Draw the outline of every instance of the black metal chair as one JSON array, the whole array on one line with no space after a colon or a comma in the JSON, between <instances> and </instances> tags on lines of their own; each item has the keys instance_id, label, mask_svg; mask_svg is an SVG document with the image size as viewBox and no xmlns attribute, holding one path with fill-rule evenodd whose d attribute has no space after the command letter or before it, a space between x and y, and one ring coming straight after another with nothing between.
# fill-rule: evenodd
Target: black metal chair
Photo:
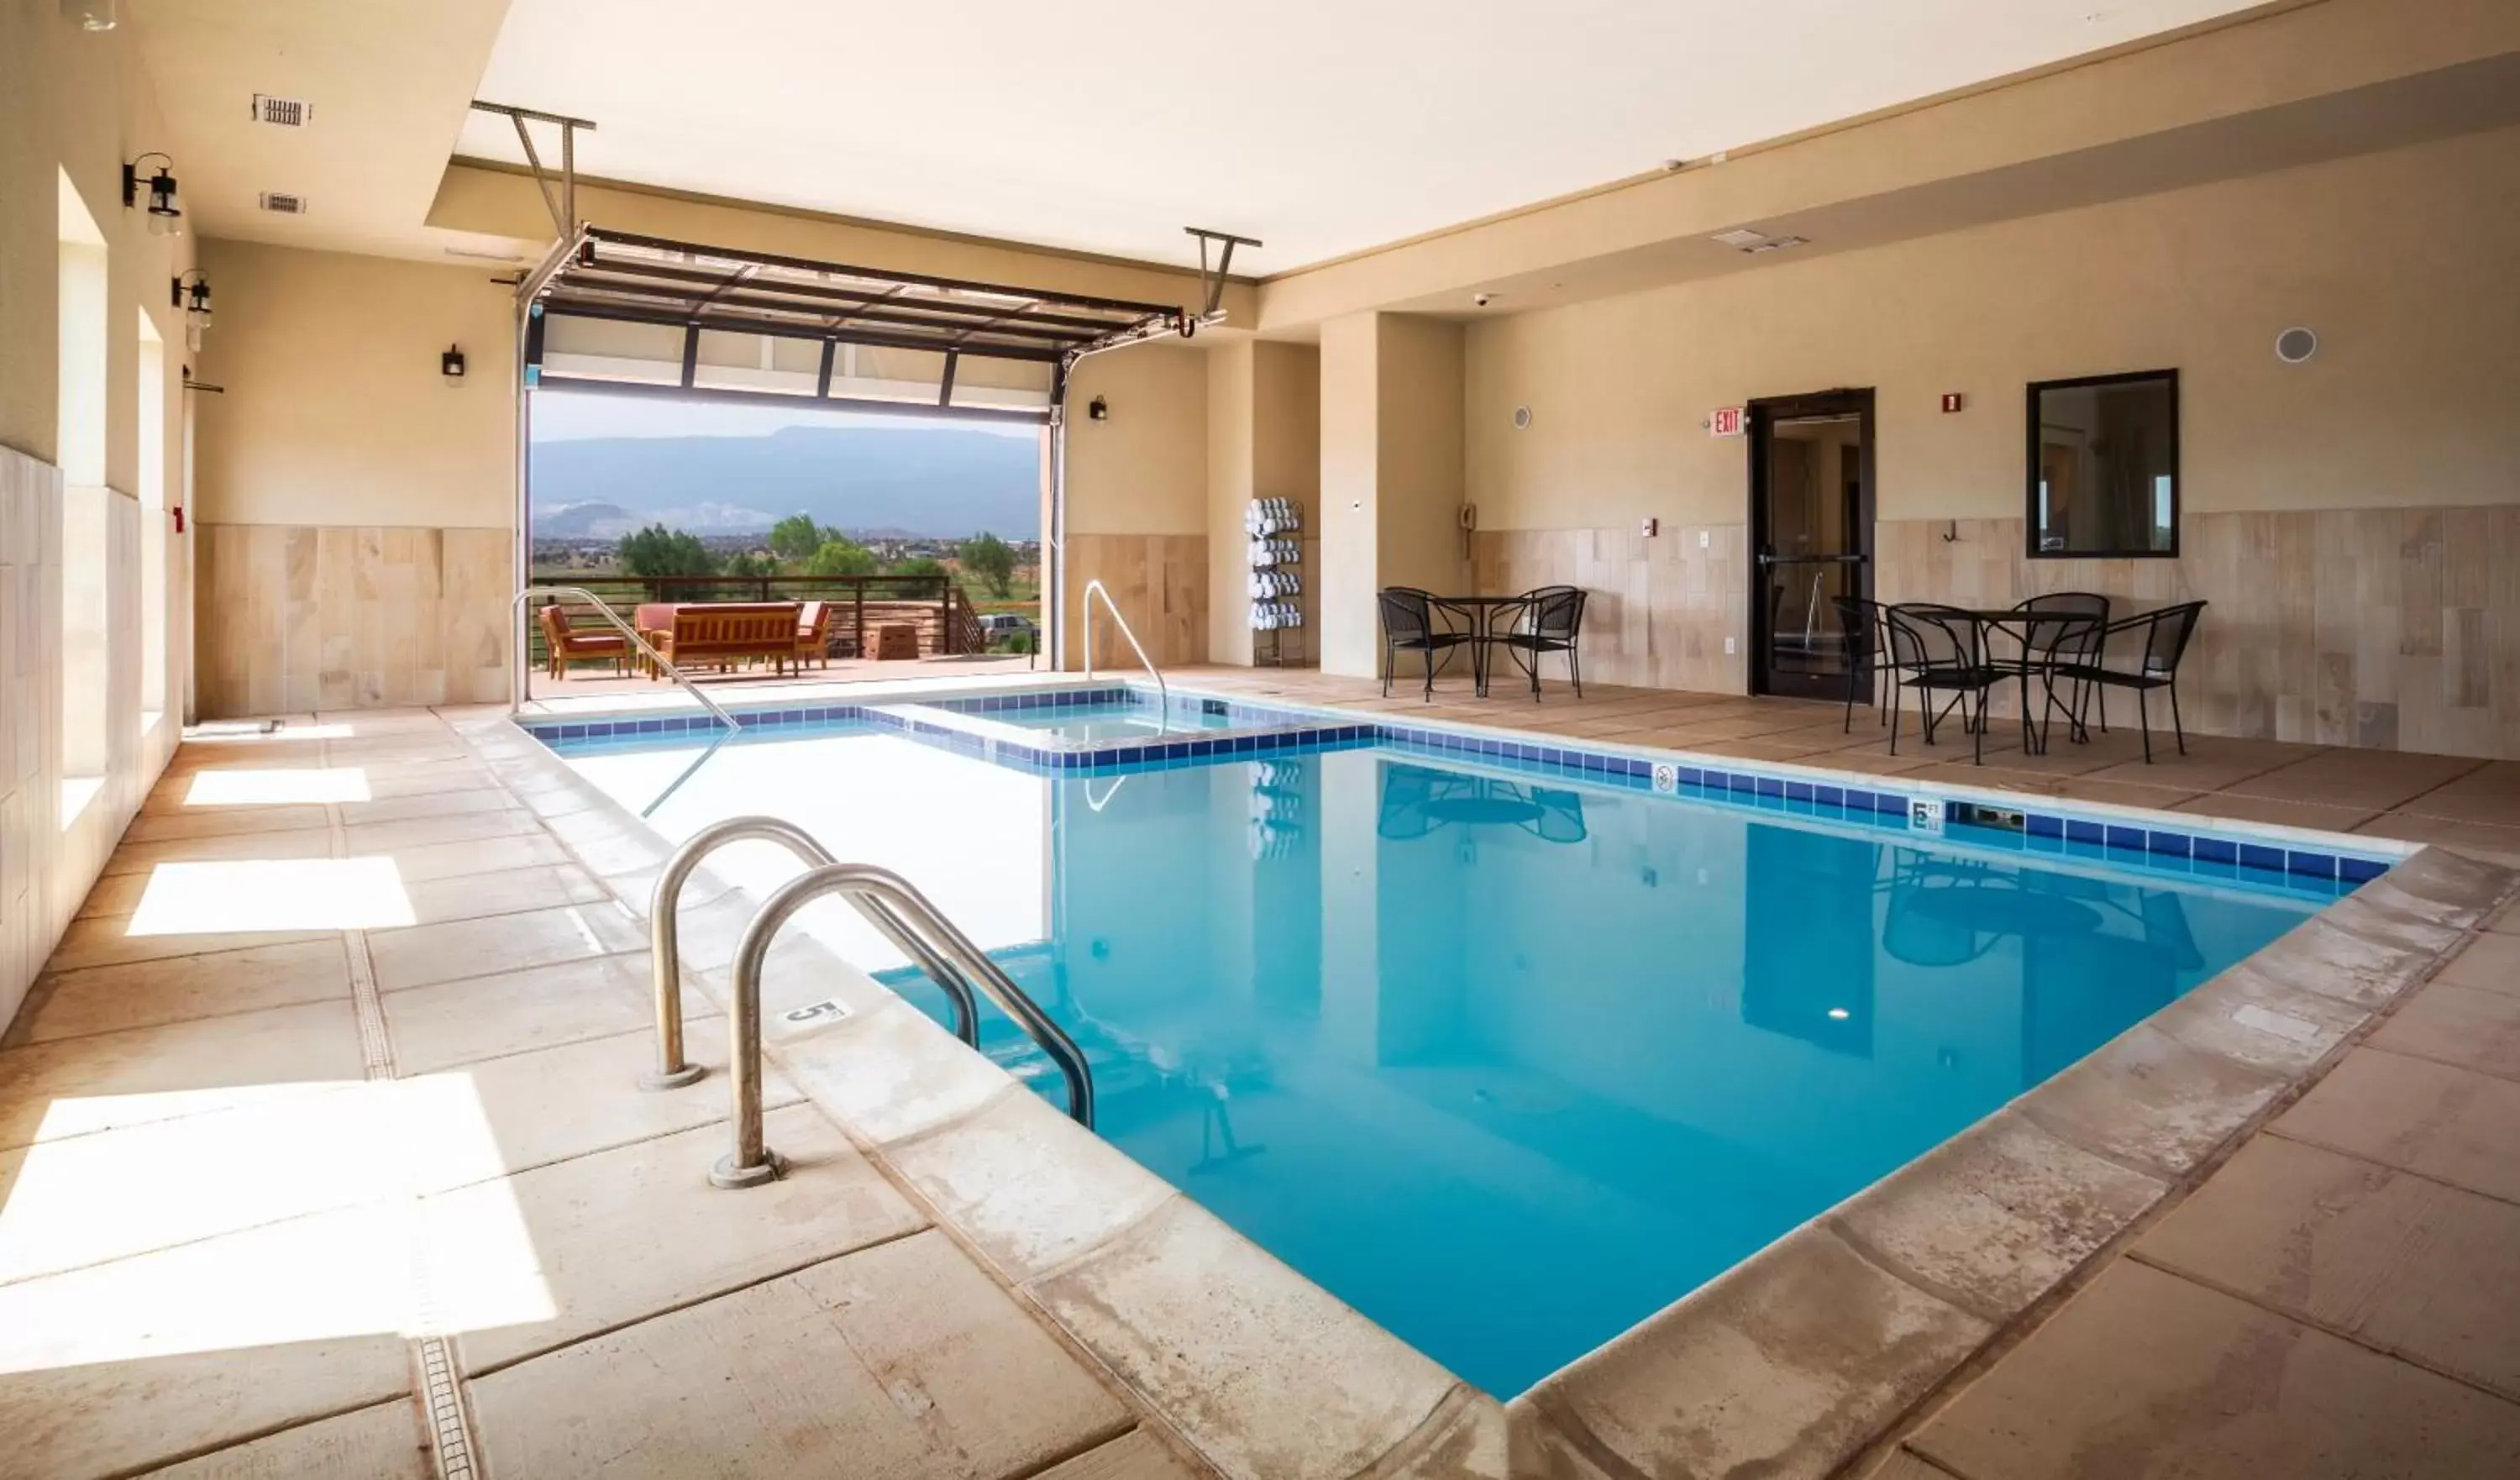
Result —
<instances>
[{"instance_id":1,"label":"black metal chair","mask_svg":"<svg viewBox=\"0 0 2520 1480\"><path fill-rule=\"evenodd\" d=\"M2096 592L2057 592L2029 597L2012 607L2027 618L2008 629L2018 647L2016 652L1997 665L2023 678L2024 715L2029 709L2028 678L2042 677L2044 690L2040 723L2040 741L2044 749L2048 724L2055 711L2066 714L2073 739L2088 740L2080 716L2088 685L2076 682L2068 698L2060 700L2056 695L2058 669L2071 665L2091 665L2099 662L2112 599Z\"/></svg>"},{"instance_id":2,"label":"black metal chair","mask_svg":"<svg viewBox=\"0 0 2520 1480\"><path fill-rule=\"evenodd\" d=\"M1417 588L1391 587L1377 595L1384 639L1381 691L1386 697L1390 694L1398 655L1405 651L1420 653L1424 666L1424 697L1430 701L1439 658L1448 663L1454 650L1472 643L1468 613Z\"/></svg>"},{"instance_id":3,"label":"black metal chair","mask_svg":"<svg viewBox=\"0 0 2520 1480\"><path fill-rule=\"evenodd\" d=\"M1869 686L1875 696L1886 694L1886 699L1878 702L1877 723L1888 724L1900 698L1899 672L1890 660L1886 607L1868 599L1842 596L1830 598L1840 623L1847 670L1845 715L1841 733L1851 733L1852 709L1858 695Z\"/></svg>"},{"instance_id":4,"label":"black metal chair","mask_svg":"<svg viewBox=\"0 0 2520 1480\"><path fill-rule=\"evenodd\" d=\"M1556 651L1566 655L1575 695L1582 697L1579 640L1587 593L1578 587L1559 585L1536 588L1510 604L1503 604L1491 614L1489 648L1503 647L1516 665L1529 676L1535 703L1541 696L1540 664L1543 656ZM1502 632L1495 627L1500 618L1508 624Z\"/></svg>"},{"instance_id":5,"label":"black metal chair","mask_svg":"<svg viewBox=\"0 0 2520 1480\"><path fill-rule=\"evenodd\" d=\"M2168 690L2179 752L2185 754L2183 728L2176 689L2177 670L2207 604L2201 600L2156 608L2104 626L2091 661L2059 665L2054 671L2058 677L2070 678L2085 687L2081 692L2097 697L2102 730L2106 730L2105 692L2113 687L2137 691L2145 763L2153 760L2149 729L2148 696L2153 690ZM2109 638L2139 634L2141 649L2137 669L2129 670L2110 667L2104 658Z\"/></svg>"},{"instance_id":6,"label":"black metal chair","mask_svg":"<svg viewBox=\"0 0 2520 1480\"><path fill-rule=\"evenodd\" d=\"M1888 607L1887 625L1892 660L1900 687L1916 692L1925 742L1932 744L1938 724L1955 706L1960 710L1964 729L1973 736L1973 760L1982 765L1987 693L2004 676L1990 664L1980 647L1977 622L1964 611L1947 606L1916 604ZM1893 705L1890 751L1894 756L1900 729L1899 706ZM1934 707L1934 696L1945 693L1952 696L1940 709Z\"/></svg>"}]
</instances>

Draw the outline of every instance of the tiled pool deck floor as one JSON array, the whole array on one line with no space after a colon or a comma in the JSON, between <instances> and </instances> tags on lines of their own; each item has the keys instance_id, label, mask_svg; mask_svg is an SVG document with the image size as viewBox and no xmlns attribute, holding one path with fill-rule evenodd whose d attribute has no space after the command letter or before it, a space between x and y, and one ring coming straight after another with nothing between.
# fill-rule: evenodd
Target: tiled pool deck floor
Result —
<instances>
[{"instance_id":1,"label":"tiled pool deck floor","mask_svg":"<svg viewBox=\"0 0 2520 1480\"><path fill-rule=\"evenodd\" d=\"M1119 1256L1058 1247L1034 1206L1002 1207L1004 1235L937 1226L936 1189L1053 1162L1027 1123L993 1143L950 1121L876 1145L774 1074L769 1137L796 1165L774 1188L719 1193L698 1175L720 1147L723 1079L666 1096L627 1088L649 1054L645 934L604 883L633 865L568 802L519 791L440 715L340 715L338 736L185 745L0 1049L0 1477L314 1475L1044 1477L1054 1480L1496 1474L1498 1448L1455 1440L1500 1410L1404 1361L1314 1364L1346 1402L1294 1412L1280 1368L1109 1349L1088 1335L1131 1290L1104 1268L1180 1245L1134 1232ZM2520 1473L2520 917L2479 932L2427 927L2421 915L2507 897L2511 875L2452 861L2334 945L2346 956L2400 928L2432 980L2388 1002L2301 1075L2264 1076L2246 1125L2185 1168L2108 1132L2165 1058L2123 1055L2018 1127L2081 1171L2007 1182L2004 1146L1946 1173L1985 1205L1981 1223L1915 1229L1883 1203L1815 1226L1772 1276L1680 1339L1614 1349L1585 1388L1548 1386L1513 1408L1518 1469L1560 1477L1874 1474L1889 1480L2009 1480L2030 1476L2462 1477ZM2520 767L2205 740L2184 762L2138 770L2100 746L1947 779L2520 851ZM1586 701L1446 698L1430 717L1876 770L1889 758L1838 747L1833 707L1596 689ZM2018 1313L1981 1279L2003 1229L2072 1239L2112 1185L2151 1199L2164 1182L2178 1193L2108 1236L2066 1284ZM1223 1250L1205 1270L1213 1306L1175 1308L1184 1341L1276 1340L1291 1368L1328 1320L1318 1306L1251 1296L1270 1277ZM1371 687L1298 674L1213 673L1176 681L1345 703ZM1883 1378L1884 1362L1923 1346L1975 1355L1928 1393ZM1640 1429L1613 1420L1661 1405L1669 1421ZM712 1061L722 1030L703 1019L692 1041ZM1006 1267L1029 1258L1045 1272L1011 1288ZM349 861L389 858L398 888Z\"/></svg>"}]
</instances>

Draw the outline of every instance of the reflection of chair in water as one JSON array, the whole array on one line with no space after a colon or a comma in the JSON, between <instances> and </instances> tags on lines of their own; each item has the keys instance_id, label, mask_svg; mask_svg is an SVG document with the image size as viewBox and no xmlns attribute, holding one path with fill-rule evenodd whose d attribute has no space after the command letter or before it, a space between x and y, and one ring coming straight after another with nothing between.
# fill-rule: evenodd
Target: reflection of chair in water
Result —
<instances>
[{"instance_id":1,"label":"reflection of chair in water","mask_svg":"<svg viewBox=\"0 0 2520 1480\"><path fill-rule=\"evenodd\" d=\"M1581 796L1572 791L1405 765L1390 765L1384 777L1377 830L1381 837L1404 841L1426 836L1444 827L1513 827L1551 843L1576 843L1588 836Z\"/></svg>"},{"instance_id":2,"label":"reflection of chair in water","mask_svg":"<svg viewBox=\"0 0 2520 1480\"><path fill-rule=\"evenodd\" d=\"M2018 870L1987 862L1940 857L1902 849L1897 853L1883 931L1882 948L1893 958L1913 965L1936 967L1956 966L1980 958L2006 936L2046 936L2089 933L2098 928L2101 917L2089 906L2043 889L2025 888Z\"/></svg>"}]
</instances>

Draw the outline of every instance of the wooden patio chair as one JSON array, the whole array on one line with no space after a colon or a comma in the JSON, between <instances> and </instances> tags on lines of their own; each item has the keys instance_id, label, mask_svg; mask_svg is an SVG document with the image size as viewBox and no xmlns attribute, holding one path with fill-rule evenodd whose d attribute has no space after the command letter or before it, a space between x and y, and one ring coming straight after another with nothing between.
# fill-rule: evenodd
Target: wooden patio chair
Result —
<instances>
[{"instance_id":1,"label":"wooden patio chair","mask_svg":"<svg viewBox=\"0 0 2520 1480\"><path fill-rule=\"evenodd\" d=\"M610 629L581 629L572 626L561 605L549 604L536 609L546 643L546 664L548 676L556 680L564 676L565 667L569 662L611 659L617 674L626 673L631 650L626 637Z\"/></svg>"},{"instance_id":2,"label":"wooden patio chair","mask_svg":"<svg viewBox=\"0 0 2520 1480\"><path fill-rule=\"evenodd\" d=\"M793 659L801 667L808 659L828 668L832 612L831 604L821 601L810 601L803 604L797 624Z\"/></svg>"}]
</instances>

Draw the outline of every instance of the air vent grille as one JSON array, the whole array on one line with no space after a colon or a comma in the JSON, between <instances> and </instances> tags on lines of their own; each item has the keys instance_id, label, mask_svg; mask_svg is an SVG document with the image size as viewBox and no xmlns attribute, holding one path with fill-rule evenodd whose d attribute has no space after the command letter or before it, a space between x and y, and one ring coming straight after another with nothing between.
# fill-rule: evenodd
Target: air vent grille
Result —
<instances>
[{"instance_id":1,"label":"air vent grille","mask_svg":"<svg viewBox=\"0 0 2520 1480\"><path fill-rule=\"evenodd\" d=\"M1747 253L1756 254L1807 245L1807 239L1793 235L1771 235L1754 229L1738 228L1712 235L1710 240Z\"/></svg>"},{"instance_id":2,"label":"air vent grille","mask_svg":"<svg viewBox=\"0 0 2520 1480\"><path fill-rule=\"evenodd\" d=\"M297 215L306 214L308 207L305 198L294 194L272 192L264 192L259 197L260 209L275 213Z\"/></svg>"},{"instance_id":3,"label":"air vent grille","mask_svg":"<svg viewBox=\"0 0 2520 1480\"><path fill-rule=\"evenodd\" d=\"M311 122L311 106L304 102L256 93L252 100L254 119L262 123L291 128L304 127Z\"/></svg>"}]
</instances>

